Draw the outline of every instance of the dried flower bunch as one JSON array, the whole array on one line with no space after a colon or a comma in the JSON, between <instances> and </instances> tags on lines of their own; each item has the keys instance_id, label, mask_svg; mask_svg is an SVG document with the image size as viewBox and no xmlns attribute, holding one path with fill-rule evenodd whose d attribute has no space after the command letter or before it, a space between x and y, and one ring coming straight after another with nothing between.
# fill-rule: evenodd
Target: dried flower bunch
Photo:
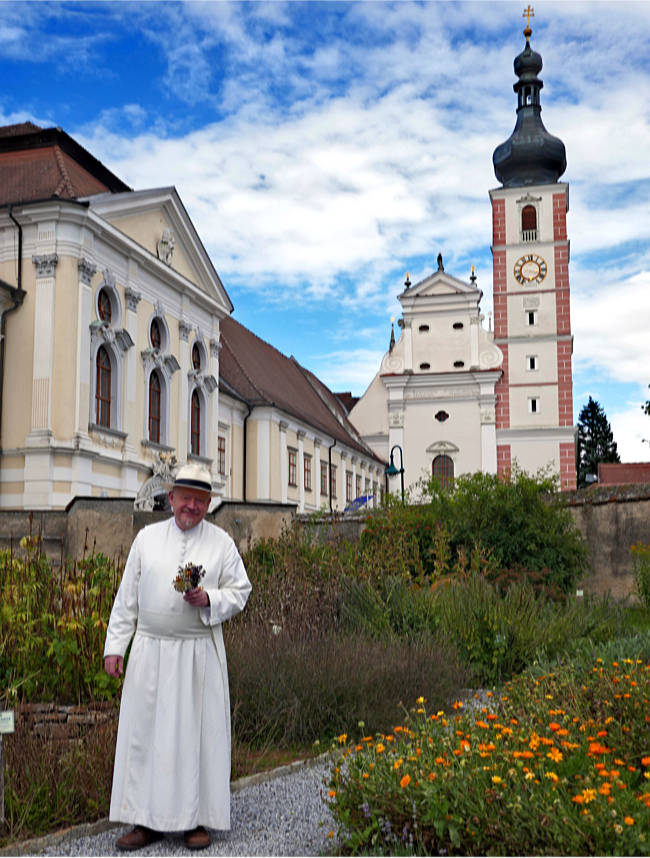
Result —
<instances>
[{"instance_id":1,"label":"dried flower bunch","mask_svg":"<svg viewBox=\"0 0 650 858\"><path fill-rule=\"evenodd\" d=\"M185 593L192 589L198 588L201 578L205 577L205 571L202 566L189 562L179 568L178 573L175 577L173 582L173 586L175 590L181 593Z\"/></svg>"}]
</instances>

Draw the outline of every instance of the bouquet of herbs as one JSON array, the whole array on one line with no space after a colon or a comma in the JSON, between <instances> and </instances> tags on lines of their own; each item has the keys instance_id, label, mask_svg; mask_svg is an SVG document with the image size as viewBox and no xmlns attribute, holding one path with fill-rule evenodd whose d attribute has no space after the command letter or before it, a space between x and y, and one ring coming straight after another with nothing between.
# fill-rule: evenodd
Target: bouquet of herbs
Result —
<instances>
[{"instance_id":1,"label":"bouquet of herbs","mask_svg":"<svg viewBox=\"0 0 650 858\"><path fill-rule=\"evenodd\" d=\"M205 575L205 571L202 566L189 562L179 568L178 572L173 581L173 586L175 590L181 593L185 593L192 589L199 587L199 582Z\"/></svg>"}]
</instances>

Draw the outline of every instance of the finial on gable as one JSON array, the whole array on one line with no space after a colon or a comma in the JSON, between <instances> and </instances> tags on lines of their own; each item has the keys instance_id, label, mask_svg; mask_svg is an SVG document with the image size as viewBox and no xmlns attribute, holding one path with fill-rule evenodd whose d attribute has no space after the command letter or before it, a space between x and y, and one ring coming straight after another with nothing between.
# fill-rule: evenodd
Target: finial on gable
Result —
<instances>
[{"instance_id":1,"label":"finial on gable","mask_svg":"<svg viewBox=\"0 0 650 858\"><path fill-rule=\"evenodd\" d=\"M439 253L437 257L438 271L444 271L443 258L441 253Z\"/></svg>"},{"instance_id":2,"label":"finial on gable","mask_svg":"<svg viewBox=\"0 0 650 858\"><path fill-rule=\"evenodd\" d=\"M471 270L470 281L474 286L476 283L477 277L476 277L474 265L471 265Z\"/></svg>"},{"instance_id":3,"label":"finial on gable","mask_svg":"<svg viewBox=\"0 0 650 858\"><path fill-rule=\"evenodd\" d=\"M406 278L404 282L405 289L409 289L411 285L410 276L408 270L406 273Z\"/></svg>"},{"instance_id":4,"label":"finial on gable","mask_svg":"<svg viewBox=\"0 0 650 858\"><path fill-rule=\"evenodd\" d=\"M530 18L534 16L534 8L529 5L524 9L522 17L525 17L527 22L523 34L525 35L527 44L529 43L529 40L532 33L532 30L530 26Z\"/></svg>"},{"instance_id":5,"label":"finial on gable","mask_svg":"<svg viewBox=\"0 0 650 858\"><path fill-rule=\"evenodd\" d=\"M394 317L391 317L391 333L389 347L389 352L392 352L393 347L395 346L394 323Z\"/></svg>"}]
</instances>

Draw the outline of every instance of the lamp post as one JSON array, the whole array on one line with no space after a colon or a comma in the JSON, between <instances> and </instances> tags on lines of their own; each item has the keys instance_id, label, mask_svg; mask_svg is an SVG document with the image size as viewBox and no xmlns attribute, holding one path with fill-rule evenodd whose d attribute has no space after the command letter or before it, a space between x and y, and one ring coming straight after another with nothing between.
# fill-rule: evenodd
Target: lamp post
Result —
<instances>
[{"instance_id":1,"label":"lamp post","mask_svg":"<svg viewBox=\"0 0 650 858\"><path fill-rule=\"evenodd\" d=\"M404 478L403 455L401 446L396 444L391 448L390 455L390 462L384 473L388 477L396 476L399 472L401 479L401 495L402 505L404 502ZM394 463L394 451L395 449L399 450L400 458L400 467L398 470Z\"/></svg>"}]
</instances>

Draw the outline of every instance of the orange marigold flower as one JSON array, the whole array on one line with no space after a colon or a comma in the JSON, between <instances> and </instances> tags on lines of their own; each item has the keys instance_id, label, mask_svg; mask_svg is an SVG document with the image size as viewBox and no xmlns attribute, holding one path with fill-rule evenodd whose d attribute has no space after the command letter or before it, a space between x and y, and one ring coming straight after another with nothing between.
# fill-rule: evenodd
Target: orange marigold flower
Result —
<instances>
[{"instance_id":1,"label":"orange marigold flower","mask_svg":"<svg viewBox=\"0 0 650 858\"><path fill-rule=\"evenodd\" d=\"M492 782L495 784L500 784L502 783L502 779L500 776L496 775L492 777Z\"/></svg>"},{"instance_id":2,"label":"orange marigold flower","mask_svg":"<svg viewBox=\"0 0 650 858\"><path fill-rule=\"evenodd\" d=\"M559 723L555 722L550 722L548 726L551 731L556 732L561 729L561 725Z\"/></svg>"},{"instance_id":3,"label":"orange marigold flower","mask_svg":"<svg viewBox=\"0 0 650 858\"><path fill-rule=\"evenodd\" d=\"M560 762L563 758L563 754L556 748L554 748L545 755L554 762Z\"/></svg>"},{"instance_id":4,"label":"orange marigold flower","mask_svg":"<svg viewBox=\"0 0 650 858\"><path fill-rule=\"evenodd\" d=\"M330 798L332 798L336 796L336 791L332 789L330 789L328 794Z\"/></svg>"},{"instance_id":5,"label":"orange marigold flower","mask_svg":"<svg viewBox=\"0 0 650 858\"><path fill-rule=\"evenodd\" d=\"M409 784L411 780L411 779L410 775L406 774L401 778L400 783L401 788L406 788Z\"/></svg>"},{"instance_id":6,"label":"orange marigold flower","mask_svg":"<svg viewBox=\"0 0 650 858\"><path fill-rule=\"evenodd\" d=\"M488 725L485 721L479 720L478 719L475 723L477 727L479 727L483 729L489 729L489 723Z\"/></svg>"},{"instance_id":7,"label":"orange marigold flower","mask_svg":"<svg viewBox=\"0 0 650 858\"><path fill-rule=\"evenodd\" d=\"M400 768L403 762L404 761L400 758L394 762L393 767L396 770Z\"/></svg>"},{"instance_id":8,"label":"orange marigold flower","mask_svg":"<svg viewBox=\"0 0 650 858\"><path fill-rule=\"evenodd\" d=\"M635 824L635 822L634 818L630 816L626 816L624 819L625 824L629 826L631 826Z\"/></svg>"},{"instance_id":9,"label":"orange marigold flower","mask_svg":"<svg viewBox=\"0 0 650 858\"><path fill-rule=\"evenodd\" d=\"M456 700L453 704L453 708L456 710L463 707L463 705L464 705L462 701Z\"/></svg>"},{"instance_id":10,"label":"orange marigold flower","mask_svg":"<svg viewBox=\"0 0 650 858\"><path fill-rule=\"evenodd\" d=\"M365 771L362 775L362 778L365 779L369 779L369 774L366 772Z\"/></svg>"},{"instance_id":11,"label":"orange marigold flower","mask_svg":"<svg viewBox=\"0 0 650 858\"><path fill-rule=\"evenodd\" d=\"M430 781L431 781L435 780L436 776L436 775L434 772L430 772L428 777Z\"/></svg>"},{"instance_id":12,"label":"orange marigold flower","mask_svg":"<svg viewBox=\"0 0 650 858\"><path fill-rule=\"evenodd\" d=\"M650 756L646 756L641 759L641 764L644 766L650 766Z\"/></svg>"},{"instance_id":13,"label":"orange marigold flower","mask_svg":"<svg viewBox=\"0 0 650 858\"><path fill-rule=\"evenodd\" d=\"M346 742L347 740L347 735L345 732L338 737L338 742L342 744Z\"/></svg>"},{"instance_id":14,"label":"orange marigold flower","mask_svg":"<svg viewBox=\"0 0 650 858\"><path fill-rule=\"evenodd\" d=\"M377 753L381 753L385 750L385 746L381 743L378 743L376 746L376 751Z\"/></svg>"}]
</instances>

